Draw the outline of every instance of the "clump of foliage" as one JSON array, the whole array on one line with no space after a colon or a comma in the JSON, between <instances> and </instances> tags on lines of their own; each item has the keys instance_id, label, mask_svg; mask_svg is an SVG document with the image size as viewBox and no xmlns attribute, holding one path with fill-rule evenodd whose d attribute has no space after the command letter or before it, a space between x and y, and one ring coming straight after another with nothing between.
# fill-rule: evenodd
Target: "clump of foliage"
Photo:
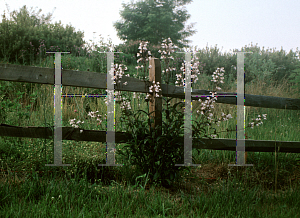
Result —
<instances>
[{"instance_id":1,"label":"clump of foliage","mask_svg":"<svg viewBox=\"0 0 300 218\"><path fill-rule=\"evenodd\" d=\"M50 13L45 17L44 15L40 16L41 9L37 12L27 9L25 4L19 11L14 11L9 14L10 18L8 19L5 13L2 16L2 21L0 24L0 59L3 59L5 62L30 65L36 64L34 60L40 59L40 62L46 58L45 51L70 51L75 56L86 55L87 51L84 47L83 32L79 31L75 32L75 28L70 25L62 26L61 22L51 23L52 15Z\"/></svg>"}]
</instances>

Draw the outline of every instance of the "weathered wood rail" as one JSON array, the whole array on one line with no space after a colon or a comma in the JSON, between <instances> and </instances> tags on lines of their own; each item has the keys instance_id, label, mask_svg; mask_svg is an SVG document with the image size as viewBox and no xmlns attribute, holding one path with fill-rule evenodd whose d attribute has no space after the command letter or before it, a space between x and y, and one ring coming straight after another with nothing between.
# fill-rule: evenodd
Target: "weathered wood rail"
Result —
<instances>
[{"instance_id":1,"label":"weathered wood rail","mask_svg":"<svg viewBox=\"0 0 300 218\"><path fill-rule=\"evenodd\" d=\"M43 68L39 67L5 64L0 64L0 80L45 84L54 85L54 68ZM87 71L80 71L66 70L62 69L62 86L71 86L100 89L107 89L106 80L106 74ZM300 110L300 99L284 98L279 97L245 94L245 106L282 109L296 110ZM115 90L120 91L125 91L147 93L149 92L149 83L135 78L127 77L123 77L118 89L115 84ZM171 85L161 84L162 96L184 99L185 97L184 88ZM229 96L227 97L219 97L216 101L216 103L223 103L236 105L236 96ZM210 90L201 90L193 89L191 94L201 96L210 95ZM218 96L227 95L236 95L236 93L222 92L218 92ZM199 97L192 97L192 100L197 100ZM207 97L200 97L200 99L205 100ZM127 86L122 84L127 81Z\"/></svg>"},{"instance_id":2,"label":"weathered wood rail","mask_svg":"<svg viewBox=\"0 0 300 218\"><path fill-rule=\"evenodd\" d=\"M300 153L300 142L290 141L281 141L257 140L245 140L245 151L260 152L275 152L275 147L277 152L278 147L280 147L279 151L281 152ZM49 127L21 127L13 126L5 124L0 124L0 136L20 137L29 138L38 138L53 139L53 130ZM79 129L71 127L62 127L62 140L88 141L101 142L106 142L106 131L92 130L85 130L80 134ZM236 139L201 139L205 144L199 143L193 140L193 148L203 149L218 150L223 150L236 151ZM115 142L119 143L123 140L131 139L131 135L125 132L115 132Z\"/></svg>"}]
</instances>

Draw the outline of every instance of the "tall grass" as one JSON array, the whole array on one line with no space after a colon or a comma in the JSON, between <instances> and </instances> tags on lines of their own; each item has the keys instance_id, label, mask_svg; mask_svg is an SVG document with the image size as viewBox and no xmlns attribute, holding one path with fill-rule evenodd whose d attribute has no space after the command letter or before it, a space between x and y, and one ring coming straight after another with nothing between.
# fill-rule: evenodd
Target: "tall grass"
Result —
<instances>
[{"instance_id":1,"label":"tall grass","mask_svg":"<svg viewBox=\"0 0 300 218\"><path fill-rule=\"evenodd\" d=\"M193 150L194 163L202 164L202 167L192 168L192 173L182 178L182 183L168 190L161 187L148 187L144 189L138 185L146 185L145 177L139 179L133 168L125 165L126 161L117 156L115 162L125 164L123 167L97 167L98 164L105 163L105 143L67 141L63 140L63 163L71 163L72 167L45 167L45 164L53 163L53 140L1 137L0 142L1 172L0 205L0 217L46 217L50 216L69 217L194 217L299 217L300 202L299 179L300 172L297 160L300 154L280 153L249 152L248 163L253 163L254 167L227 168L227 164L235 162L235 151ZM0 81L0 84L9 87L12 92L4 94L18 106L8 110L5 124L24 126L54 126L53 86ZM259 114L267 114L267 118L261 126L246 129L247 136L255 140L300 141L300 126L299 111L246 107L246 125ZM90 121L87 115L87 111L99 111L103 116L106 112L106 106L103 98L63 98L63 107L62 112L63 126L70 126L69 119L85 120L89 129L100 130L106 130L104 123L100 126ZM267 95L279 97L300 98L300 93L289 87L286 80L277 85L266 86L263 81L259 83L246 84L245 94ZM105 94L100 90L76 87L63 87L63 93L74 94ZM144 94L139 94L140 98L133 98L133 94L129 93L132 110L148 110ZM216 104L214 114L231 113L233 118L236 116L236 105ZM211 90L212 83L207 75L200 75L198 81L192 88ZM77 58L70 57L70 63L79 63L75 70L88 70L90 62L81 57ZM235 119L220 124L216 131L235 128ZM120 108L116 106L116 131L126 131L127 126L121 126L118 121L121 114ZM49 57L42 62L42 67L53 67L53 58ZM235 139L235 131L227 133L221 133L218 138L230 138ZM199 102L193 102L193 119L197 119L196 112L199 107ZM224 92L234 92L236 87L233 81L232 86L228 85ZM136 72L132 64L128 73L133 77ZM122 149L123 144L117 144L116 149ZM172 103L178 102L178 99L173 99Z\"/></svg>"}]
</instances>

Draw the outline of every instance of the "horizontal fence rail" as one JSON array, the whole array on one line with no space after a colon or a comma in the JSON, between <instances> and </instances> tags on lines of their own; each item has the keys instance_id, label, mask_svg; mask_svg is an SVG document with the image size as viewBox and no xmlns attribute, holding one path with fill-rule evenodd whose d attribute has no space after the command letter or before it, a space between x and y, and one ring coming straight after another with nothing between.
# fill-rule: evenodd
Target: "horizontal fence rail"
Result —
<instances>
[{"instance_id":1,"label":"horizontal fence rail","mask_svg":"<svg viewBox=\"0 0 300 218\"><path fill-rule=\"evenodd\" d=\"M275 152L281 152L296 153L300 153L300 142L290 141L279 141L257 140L245 140L245 151L256 152ZM31 138L40 138L53 139L53 130L49 127L23 127L13 126L5 124L0 124L0 136L18 137ZM79 129L71 127L62 127L62 140L88 141L101 142L106 143L106 131L92 130L84 130L81 134ZM193 148L202 149L219 150L223 150L236 151L236 139L200 139L205 144L199 143L195 140L192 141ZM131 135L125 132L115 132L115 143L119 143L123 140L131 139Z\"/></svg>"},{"instance_id":2,"label":"horizontal fence rail","mask_svg":"<svg viewBox=\"0 0 300 218\"><path fill-rule=\"evenodd\" d=\"M0 80L45 84L54 85L54 75L55 73L53 68L44 68L31 66L27 66L8 64L0 64ZM62 86L70 86L90 88L101 89L107 89L106 79L107 73L99 73L87 71L82 71L66 70L62 69ZM281 109L300 110L300 99L284 98L279 97L245 94L245 106ZM145 81L130 77L121 77L118 89L115 84L115 91L125 91L147 93L149 92L149 87L151 84ZM176 98L185 99L184 87L178 87L173 85L161 84L162 94L163 96ZM217 92L218 99L214 102L218 103L231 104L236 105L236 93ZM201 90L193 89L191 93L192 97L192 100L196 100L200 99L205 100L207 96L211 95L210 90ZM127 81L128 85L123 85ZM223 98L222 96L227 96Z\"/></svg>"}]
</instances>

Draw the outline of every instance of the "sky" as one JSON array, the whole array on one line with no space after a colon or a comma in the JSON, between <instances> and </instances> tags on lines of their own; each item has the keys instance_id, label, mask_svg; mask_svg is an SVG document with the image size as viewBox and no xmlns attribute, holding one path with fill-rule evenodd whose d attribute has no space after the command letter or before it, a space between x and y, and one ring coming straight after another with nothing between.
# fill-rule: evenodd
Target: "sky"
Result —
<instances>
[{"instance_id":1,"label":"sky","mask_svg":"<svg viewBox=\"0 0 300 218\"><path fill-rule=\"evenodd\" d=\"M196 46L200 49L217 45L221 52L229 52L233 49L239 49L251 43L260 47L271 48L278 50L282 49L288 52L292 49L295 52L300 43L300 15L299 11L300 7L300 0L295 0L193 0L193 2L185 6L188 12L191 16L186 24L196 23L193 28L198 32L187 39L192 41L191 45ZM122 3L130 3L132 0L87 0L83 1L75 0L53 0L49 1L33 0L0 0L0 11L2 16L4 10L7 11L6 2L9 7L9 11L18 10L25 4L29 10L31 6L36 11L42 9L40 15L44 14L53 13L52 23L61 20L62 25L70 24L77 30L84 31L84 40L88 41L91 40L99 41L100 34L104 37L104 41L108 42L109 36L115 46L123 42L117 36L117 31L113 28L113 23L121 20L120 13L122 9Z\"/></svg>"}]
</instances>

